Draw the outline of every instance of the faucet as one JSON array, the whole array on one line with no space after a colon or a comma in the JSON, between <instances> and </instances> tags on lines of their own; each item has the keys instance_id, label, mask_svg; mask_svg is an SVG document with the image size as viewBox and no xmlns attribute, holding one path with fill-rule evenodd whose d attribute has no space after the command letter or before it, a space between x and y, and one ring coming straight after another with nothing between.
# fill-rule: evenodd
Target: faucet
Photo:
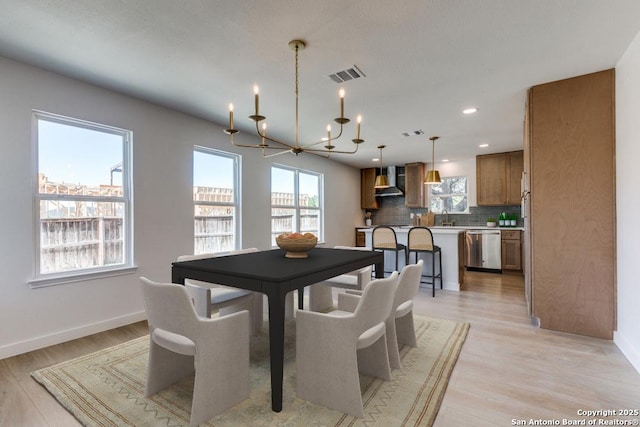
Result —
<instances>
[{"instance_id":1,"label":"faucet","mask_svg":"<svg viewBox=\"0 0 640 427\"><path fill-rule=\"evenodd\" d=\"M442 226L453 226L455 222L456 221L451 221L450 223L448 216L448 211L445 209L443 209L441 213L445 215L445 219L446 220L442 221Z\"/></svg>"}]
</instances>

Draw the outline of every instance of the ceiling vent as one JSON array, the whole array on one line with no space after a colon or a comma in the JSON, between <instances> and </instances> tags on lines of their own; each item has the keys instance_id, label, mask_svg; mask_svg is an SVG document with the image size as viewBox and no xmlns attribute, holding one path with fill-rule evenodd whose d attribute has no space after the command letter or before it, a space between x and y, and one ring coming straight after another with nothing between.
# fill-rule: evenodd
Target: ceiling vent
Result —
<instances>
[{"instance_id":1,"label":"ceiling vent","mask_svg":"<svg viewBox=\"0 0 640 427\"><path fill-rule=\"evenodd\" d=\"M336 83L342 83L354 79L362 77L366 77L364 73L354 64L353 67L345 70L339 71L328 76Z\"/></svg>"},{"instance_id":2,"label":"ceiling vent","mask_svg":"<svg viewBox=\"0 0 640 427\"><path fill-rule=\"evenodd\" d=\"M424 134L424 131L420 129L416 130L408 132L402 132L401 135L405 137L413 136L416 135L420 135Z\"/></svg>"}]
</instances>

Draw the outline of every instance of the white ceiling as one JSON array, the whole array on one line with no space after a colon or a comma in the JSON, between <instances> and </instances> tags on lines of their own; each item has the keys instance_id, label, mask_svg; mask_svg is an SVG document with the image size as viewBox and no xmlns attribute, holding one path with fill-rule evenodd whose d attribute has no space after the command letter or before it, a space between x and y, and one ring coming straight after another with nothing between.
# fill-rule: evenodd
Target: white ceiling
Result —
<instances>
[{"instance_id":1,"label":"white ceiling","mask_svg":"<svg viewBox=\"0 0 640 427\"><path fill-rule=\"evenodd\" d=\"M471 158L478 154L521 149L525 93L530 86L614 67L640 28L640 0L329 0L219 1L134 0L127 1L83 0L0 0L0 54L170 107L226 125L228 121L227 103L235 103L235 127L248 132L253 123L244 118L253 112L253 83L261 85L261 113L267 116L269 134L292 142L294 131L294 56L287 43L293 39L305 39L308 48L300 53L300 140L302 144L326 136L325 126L338 114L337 85L327 75L357 65L367 77L346 82L346 116L363 115L362 136L366 141L356 155L333 155L338 160L359 167L371 166L379 144L386 144L384 164L431 160L430 134L442 137L436 145L436 160ZM353 122L345 129L346 141L337 143L338 149L350 149L355 126ZM464 116L460 111L469 105L480 108L474 116ZM400 133L421 129L425 135L404 137ZM480 143L491 144L487 149L477 148ZM228 138L220 132L211 138Z\"/></svg>"}]
</instances>

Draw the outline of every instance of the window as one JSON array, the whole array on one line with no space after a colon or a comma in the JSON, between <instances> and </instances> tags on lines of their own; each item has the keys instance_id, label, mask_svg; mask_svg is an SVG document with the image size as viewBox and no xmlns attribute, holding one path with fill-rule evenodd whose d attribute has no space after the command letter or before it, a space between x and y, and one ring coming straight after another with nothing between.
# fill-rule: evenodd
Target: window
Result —
<instances>
[{"instance_id":1,"label":"window","mask_svg":"<svg viewBox=\"0 0 640 427\"><path fill-rule=\"evenodd\" d=\"M275 237L284 232L298 232L302 233L309 232L315 234L320 242L323 238L322 219L323 214L322 201L323 197L322 186L322 174L290 168L283 166L272 166L271 173L271 201L272 235L271 242L272 246L276 246Z\"/></svg>"},{"instance_id":2,"label":"window","mask_svg":"<svg viewBox=\"0 0 640 427\"><path fill-rule=\"evenodd\" d=\"M194 148L193 167L194 232L194 254L229 251L238 248L239 240L239 184L239 170L240 156L216 150L200 147Z\"/></svg>"},{"instance_id":3,"label":"window","mask_svg":"<svg viewBox=\"0 0 640 427\"><path fill-rule=\"evenodd\" d=\"M125 130L41 112L34 112L36 173L34 213L36 232L36 277L31 286L37 286L67 281L73 276L98 273L131 267L133 263L132 257L131 172L131 132Z\"/></svg>"},{"instance_id":4,"label":"window","mask_svg":"<svg viewBox=\"0 0 640 427\"><path fill-rule=\"evenodd\" d=\"M450 177L442 178L442 183L428 185L430 193L430 205L431 211L440 213L444 210L450 213L464 213L468 212L467 192L467 176L461 177Z\"/></svg>"}]
</instances>

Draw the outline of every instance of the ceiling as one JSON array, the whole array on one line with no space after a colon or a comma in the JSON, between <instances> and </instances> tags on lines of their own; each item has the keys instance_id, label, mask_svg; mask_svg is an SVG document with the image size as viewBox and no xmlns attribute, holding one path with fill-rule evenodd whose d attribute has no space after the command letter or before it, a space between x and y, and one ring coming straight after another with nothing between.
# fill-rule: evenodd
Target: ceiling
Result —
<instances>
[{"instance_id":1,"label":"ceiling","mask_svg":"<svg viewBox=\"0 0 640 427\"><path fill-rule=\"evenodd\" d=\"M436 160L471 158L479 154L521 149L526 89L530 86L614 67L640 29L640 2L636 0L359 0L190 1L160 0L111 1L97 0L0 0L0 55L8 57L157 103L228 126L228 102L235 104L235 127L250 132L254 123L244 118L253 113L253 84L260 85L260 113L267 116L270 135L294 142L294 52L287 47L291 39L303 39L308 47L300 53L300 144L316 141L326 135L325 127L338 113L338 88L346 89L345 116L363 115L361 138L366 139L356 155L332 155L334 159L358 167L372 166L380 144L385 144L384 164L431 160L430 135L442 137L436 144ZM355 65L367 76L337 85L328 75ZM337 149L350 149L355 132L353 119ZM474 105L480 111L466 117L461 110ZM422 130L424 134L405 137L401 133ZM211 136L225 140L223 132Z\"/></svg>"}]
</instances>

